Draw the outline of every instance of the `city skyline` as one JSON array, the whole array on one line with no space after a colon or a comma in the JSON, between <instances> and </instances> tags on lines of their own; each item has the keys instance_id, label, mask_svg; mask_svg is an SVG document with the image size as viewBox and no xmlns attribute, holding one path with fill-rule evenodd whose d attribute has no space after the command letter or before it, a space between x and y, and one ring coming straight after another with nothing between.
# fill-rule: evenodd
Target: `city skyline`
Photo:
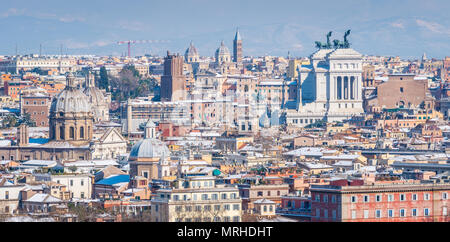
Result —
<instances>
[{"instance_id":1,"label":"city skyline","mask_svg":"<svg viewBox=\"0 0 450 242\"><path fill-rule=\"evenodd\" d=\"M235 31L239 28L243 41L244 56L287 56L288 52L295 57L306 56L315 50L314 41L325 41L325 34L329 31L333 31L332 39L342 39L345 30L351 29L350 42L353 48L368 55L377 55L398 56L409 59L418 58L425 52L429 58L443 58L450 49L447 43L450 38L449 18L446 14L450 9L448 1L435 0L424 3L417 1L400 1L384 4L370 0L354 2L350 1L322 1L322 5L303 1L284 1L275 3L264 1L226 2L197 0L178 2L173 1L167 2L156 1L146 2L130 1L126 4L108 4L104 1L94 1L79 3L60 3L52 0L37 3L29 1L22 1L3 4L3 10L0 14L2 28L10 37L1 39L0 55L14 55L17 47L17 54L38 54L42 45L42 54L59 54L62 45L66 54L124 55L127 50L126 45L118 45L117 41L132 40L164 40L166 43L138 44L132 47L132 56L149 54L162 56L168 50L182 54L192 40L201 56L212 56L222 40L230 50Z\"/></svg>"}]
</instances>

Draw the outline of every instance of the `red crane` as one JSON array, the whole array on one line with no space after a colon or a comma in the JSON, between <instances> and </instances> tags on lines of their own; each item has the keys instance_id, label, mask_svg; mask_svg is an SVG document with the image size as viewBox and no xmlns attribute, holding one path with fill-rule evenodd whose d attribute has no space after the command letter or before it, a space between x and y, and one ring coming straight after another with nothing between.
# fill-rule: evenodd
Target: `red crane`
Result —
<instances>
[{"instance_id":1,"label":"red crane","mask_svg":"<svg viewBox=\"0 0 450 242\"><path fill-rule=\"evenodd\" d=\"M128 57L131 57L131 44L151 43L166 43L169 41L161 40L130 40L126 41L120 41L116 43L120 45L123 44L128 44Z\"/></svg>"}]
</instances>

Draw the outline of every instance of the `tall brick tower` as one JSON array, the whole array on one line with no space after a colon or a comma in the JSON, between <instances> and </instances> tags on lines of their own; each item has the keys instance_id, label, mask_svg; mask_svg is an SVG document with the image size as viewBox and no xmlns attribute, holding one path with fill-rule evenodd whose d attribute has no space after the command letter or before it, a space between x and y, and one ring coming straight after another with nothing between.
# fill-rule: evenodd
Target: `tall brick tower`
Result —
<instances>
[{"instance_id":1,"label":"tall brick tower","mask_svg":"<svg viewBox=\"0 0 450 242\"><path fill-rule=\"evenodd\" d=\"M186 87L185 86L185 78L183 74L183 57L177 54L171 55L169 51L168 51L166 56L164 60L164 73L161 79L161 101L174 101L183 100Z\"/></svg>"},{"instance_id":2,"label":"tall brick tower","mask_svg":"<svg viewBox=\"0 0 450 242\"><path fill-rule=\"evenodd\" d=\"M233 62L239 63L242 62L242 41L241 37L239 33L239 30L237 29L235 37L233 43Z\"/></svg>"}]
</instances>

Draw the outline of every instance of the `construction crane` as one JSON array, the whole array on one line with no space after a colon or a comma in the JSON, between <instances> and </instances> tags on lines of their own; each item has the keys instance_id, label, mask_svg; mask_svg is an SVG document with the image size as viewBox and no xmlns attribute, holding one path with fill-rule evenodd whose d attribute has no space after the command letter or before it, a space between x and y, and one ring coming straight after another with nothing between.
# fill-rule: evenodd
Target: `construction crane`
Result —
<instances>
[{"instance_id":1,"label":"construction crane","mask_svg":"<svg viewBox=\"0 0 450 242\"><path fill-rule=\"evenodd\" d=\"M120 41L116 43L120 45L123 44L128 44L128 57L131 57L131 44L135 44L150 43L166 43L169 41L163 40L130 40L126 41Z\"/></svg>"}]
</instances>

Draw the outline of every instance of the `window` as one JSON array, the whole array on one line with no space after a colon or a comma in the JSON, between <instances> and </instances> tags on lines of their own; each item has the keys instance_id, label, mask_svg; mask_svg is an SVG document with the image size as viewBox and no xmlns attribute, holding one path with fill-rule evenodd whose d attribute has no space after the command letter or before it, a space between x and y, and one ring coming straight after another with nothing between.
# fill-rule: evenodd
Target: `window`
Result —
<instances>
[{"instance_id":1,"label":"window","mask_svg":"<svg viewBox=\"0 0 450 242\"><path fill-rule=\"evenodd\" d=\"M380 195L376 195L376 202L381 202L382 200L382 196Z\"/></svg>"},{"instance_id":2,"label":"window","mask_svg":"<svg viewBox=\"0 0 450 242\"><path fill-rule=\"evenodd\" d=\"M391 209L389 209L388 212L388 217L394 217L394 211Z\"/></svg>"},{"instance_id":3,"label":"window","mask_svg":"<svg viewBox=\"0 0 450 242\"><path fill-rule=\"evenodd\" d=\"M394 201L394 195L393 194L389 194L388 197L388 201L390 202Z\"/></svg>"},{"instance_id":4,"label":"window","mask_svg":"<svg viewBox=\"0 0 450 242\"><path fill-rule=\"evenodd\" d=\"M178 201L179 200L179 196L178 195L174 195L173 197L174 201Z\"/></svg>"},{"instance_id":5,"label":"window","mask_svg":"<svg viewBox=\"0 0 450 242\"><path fill-rule=\"evenodd\" d=\"M59 129L60 135L60 139L64 139L64 129L61 125L60 127L60 131Z\"/></svg>"},{"instance_id":6,"label":"window","mask_svg":"<svg viewBox=\"0 0 450 242\"><path fill-rule=\"evenodd\" d=\"M204 211L211 211L211 205L205 205L204 207Z\"/></svg>"},{"instance_id":7,"label":"window","mask_svg":"<svg viewBox=\"0 0 450 242\"><path fill-rule=\"evenodd\" d=\"M198 205L196 206L195 207L195 211L198 212L202 211L202 206Z\"/></svg>"},{"instance_id":8,"label":"window","mask_svg":"<svg viewBox=\"0 0 450 242\"><path fill-rule=\"evenodd\" d=\"M336 210L332 210L332 219L335 220L336 220Z\"/></svg>"},{"instance_id":9,"label":"window","mask_svg":"<svg viewBox=\"0 0 450 242\"><path fill-rule=\"evenodd\" d=\"M315 200L316 202L320 202L320 195L318 194L315 195Z\"/></svg>"},{"instance_id":10,"label":"window","mask_svg":"<svg viewBox=\"0 0 450 242\"><path fill-rule=\"evenodd\" d=\"M412 194L412 200L415 201L417 200L417 194Z\"/></svg>"},{"instance_id":11,"label":"window","mask_svg":"<svg viewBox=\"0 0 450 242\"><path fill-rule=\"evenodd\" d=\"M412 216L415 217L417 216L417 210L418 209L414 208L412 210Z\"/></svg>"},{"instance_id":12,"label":"window","mask_svg":"<svg viewBox=\"0 0 450 242\"><path fill-rule=\"evenodd\" d=\"M443 207L442 210L442 214L443 216L447 216L448 215L447 208L448 207Z\"/></svg>"},{"instance_id":13,"label":"window","mask_svg":"<svg viewBox=\"0 0 450 242\"><path fill-rule=\"evenodd\" d=\"M225 193L222 194L222 199L227 199L227 194Z\"/></svg>"},{"instance_id":14,"label":"window","mask_svg":"<svg viewBox=\"0 0 450 242\"><path fill-rule=\"evenodd\" d=\"M262 191L258 191L257 194L257 196L263 196L263 192Z\"/></svg>"},{"instance_id":15,"label":"window","mask_svg":"<svg viewBox=\"0 0 450 242\"><path fill-rule=\"evenodd\" d=\"M81 180L80 184L81 182L81 186L84 186L84 180Z\"/></svg>"},{"instance_id":16,"label":"window","mask_svg":"<svg viewBox=\"0 0 450 242\"><path fill-rule=\"evenodd\" d=\"M369 197L370 196L366 195L364 197L364 202L369 202Z\"/></svg>"},{"instance_id":17,"label":"window","mask_svg":"<svg viewBox=\"0 0 450 242\"><path fill-rule=\"evenodd\" d=\"M424 210L424 216L429 216L429 210L430 209L426 208Z\"/></svg>"},{"instance_id":18,"label":"window","mask_svg":"<svg viewBox=\"0 0 450 242\"><path fill-rule=\"evenodd\" d=\"M9 198L9 191L5 191L5 199L8 200Z\"/></svg>"},{"instance_id":19,"label":"window","mask_svg":"<svg viewBox=\"0 0 450 242\"><path fill-rule=\"evenodd\" d=\"M220 205L214 205L214 209L215 211L219 211L220 209Z\"/></svg>"},{"instance_id":20,"label":"window","mask_svg":"<svg viewBox=\"0 0 450 242\"><path fill-rule=\"evenodd\" d=\"M405 217L405 209L400 209L400 217Z\"/></svg>"},{"instance_id":21,"label":"window","mask_svg":"<svg viewBox=\"0 0 450 242\"><path fill-rule=\"evenodd\" d=\"M445 191L442 195L442 199L445 200L449 199L448 198L448 193L446 192Z\"/></svg>"},{"instance_id":22,"label":"window","mask_svg":"<svg viewBox=\"0 0 450 242\"><path fill-rule=\"evenodd\" d=\"M229 209L230 211L230 205L229 204L225 204L224 206L224 210L228 211Z\"/></svg>"},{"instance_id":23,"label":"window","mask_svg":"<svg viewBox=\"0 0 450 242\"><path fill-rule=\"evenodd\" d=\"M381 210L376 210L376 218L381 218Z\"/></svg>"},{"instance_id":24,"label":"window","mask_svg":"<svg viewBox=\"0 0 450 242\"><path fill-rule=\"evenodd\" d=\"M80 138L83 139L84 139L84 127L80 127Z\"/></svg>"},{"instance_id":25,"label":"window","mask_svg":"<svg viewBox=\"0 0 450 242\"><path fill-rule=\"evenodd\" d=\"M208 200L208 194L202 194L202 200Z\"/></svg>"},{"instance_id":26,"label":"window","mask_svg":"<svg viewBox=\"0 0 450 242\"><path fill-rule=\"evenodd\" d=\"M336 197L334 194L331 199L332 204L333 203L336 203Z\"/></svg>"},{"instance_id":27,"label":"window","mask_svg":"<svg viewBox=\"0 0 450 242\"><path fill-rule=\"evenodd\" d=\"M405 194L400 194L400 201L405 201Z\"/></svg>"},{"instance_id":28,"label":"window","mask_svg":"<svg viewBox=\"0 0 450 242\"><path fill-rule=\"evenodd\" d=\"M239 204L234 204L233 206L233 210L239 210L239 206L240 208Z\"/></svg>"},{"instance_id":29,"label":"window","mask_svg":"<svg viewBox=\"0 0 450 242\"><path fill-rule=\"evenodd\" d=\"M186 206L185 209L186 212L191 212L192 210L192 206Z\"/></svg>"},{"instance_id":30,"label":"window","mask_svg":"<svg viewBox=\"0 0 450 242\"><path fill-rule=\"evenodd\" d=\"M315 214L317 218L320 217L320 209L316 208L316 214Z\"/></svg>"},{"instance_id":31,"label":"window","mask_svg":"<svg viewBox=\"0 0 450 242\"><path fill-rule=\"evenodd\" d=\"M328 218L328 211L326 208L324 211L324 218Z\"/></svg>"},{"instance_id":32,"label":"window","mask_svg":"<svg viewBox=\"0 0 450 242\"><path fill-rule=\"evenodd\" d=\"M182 206L176 206L175 208L176 212L181 212L182 210Z\"/></svg>"},{"instance_id":33,"label":"window","mask_svg":"<svg viewBox=\"0 0 450 242\"><path fill-rule=\"evenodd\" d=\"M324 195L323 198L324 202L327 203L328 201L328 195Z\"/></svg>"},{"instance_id":34,"label":"window","mask_svg":"<svg viewBox=\"0 0 450 242\"><path fill-rule=\"evenodd\" d=\"M218 195L216 194L212 194L212 200L217 200L218 199Z\"/></svg>"},{"instance_id":35,"label":"window","mask_svg":"<svg viewBox=\"0 0 450 242\"><path fill-rule=\"evenodd\" d=\"M233 222L239 222L240 221L240 217L238 216L234 216L233 218Z\"/></svg>"},{"instance_id":36,"label":"window","mask_svg":"<svg viewBox=\"0 0 450 242\"><path fill-rule=\"evenodd\" d=\"M400 87L400 91L402 94L404 90L403 87Z\"/></svg>"},{"instance_id":37,"label":"window","mask_svg":"<svg viewBox=\"0 0 450 242\"><path fill-rule=\"evenodd\" d=\"M74 132L74 127L70 127L69 130L69 137L70 139L74 139L75 131Z\"/></svg>"},{"instance_id":38,"label":"window","mask_svg":"<svg viewBox=\"0 0 450 242\"><path fill-rule=\"evenodd\" d=\"M428 193L424 193L424 200L429 200L430 199L430 195Z\"/></svg>"},{"instance_id":39,"label":"window","mask_svg":"<svg viewBox=\"0 0 450 242\"><path fill-rule=\"evenodd\" d=\"M369 217L369 210L364 210L364 219L368 219Z\"/></svg>"},{"instance_id":40,"label":"window","mask_svg":"<svg viewBox=\"0 0 450 242\"><path fill-rule=\"evenodd\" d=\"M73 186L73 180L70 180L70 186Z\"/></svg>"},{"instance_id":41,"label":"window","mask_svg":"<svg viewBox=\"0 0 450 242\"><path fill-rule=\"evenodd\" d=\"M351 211L352 219L356 219L357 215L356 217L356 210L353 210Z\"/></svg>"},{"instance_id":42,"label":"window","mask_svg":"<svg viewBox=\"0 0 450 242\"><path fill-rule=\"evenodd\" d=\"M351 198L351 202L354 203L357 201L357 200L356 196L352 196Z\"/></svg>"},{"instance_id":43,"label":"window","mask_svg":"<svg viewBox=\"0 0 450 242\"><path fill-rule=\"evenodd\" d=\"M84 192L81 192L81 198L84 199Z\"/></svg>"}]
</instances>

